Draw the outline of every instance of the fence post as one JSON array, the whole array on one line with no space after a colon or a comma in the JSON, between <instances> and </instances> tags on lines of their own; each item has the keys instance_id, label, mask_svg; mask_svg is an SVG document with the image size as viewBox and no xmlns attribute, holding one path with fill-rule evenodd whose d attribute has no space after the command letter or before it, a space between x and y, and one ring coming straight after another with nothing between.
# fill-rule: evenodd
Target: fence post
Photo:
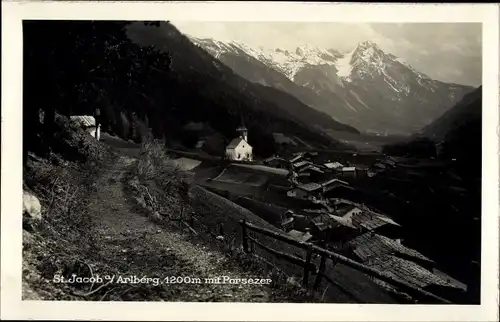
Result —
<instances>
[{"instance_id":1,"label":"fence post","mask_svg":"<svg viewBox=\"0 0 500 322\"><path fill-rule=\"evenodd\" d=\"M304 267L303 285L306 289L307 288L309 275L309 271L311 266L311 260L313 251L312 246L312 244L309 244L307 251L306 258L305 266Z\"/></svg>"},{"instance_id":2,"label":"fence post","mask_svg":"<svg viewBox=\"0 0 500 322\"><path fill-rule=\"evenodd\" d=\"M246 222L244 219L240 221L240 222L242 229L242 243L243 249L245 253L249 253L248 243L247 236Z\"/></svg>"},{"instance_id":3,"label":"fence post","mask_svg":"<svg viewBox=\"0 0 500 322\"><path fill-rule=\"evenodd\" d=\"M318 271L315 282L314 283L313 289L315 292L318 288L320 284L322 278L322 274L324 274L324 272L326 264L326 257L323 253L322 255L319 268Z\"/></svg>"}]
</instances>

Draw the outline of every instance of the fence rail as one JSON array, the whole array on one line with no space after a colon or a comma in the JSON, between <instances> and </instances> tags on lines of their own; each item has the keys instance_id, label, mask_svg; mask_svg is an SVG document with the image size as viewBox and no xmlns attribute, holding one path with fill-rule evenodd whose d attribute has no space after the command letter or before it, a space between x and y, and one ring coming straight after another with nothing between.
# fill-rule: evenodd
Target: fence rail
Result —
<instances>
[{"instance_id":1,"label":"fence rail","mask_svg":"<svg viewBox=\"0 0 500 322\"><path fill-rule=\"evenodd\" d=\"M240 222L242 230L242 243L243 249L246 253L250 253L251 251L249 242L254 244L274 255L284 259L303 268L303 285L306 289L310 286L309 279L311 273L317 276L311 288L315 290L319 287L322 277L330 283L335 282L325 274L326 260L329 259L336 263L340 263L397 287L418 299L423 299L430 300L434 303L453 304L450 301L404 281L398 278L391 276L344 256L310 243L297 240L291 237L253 224L242 220ZM272 238L300 248L307 251L305 260L301 258L288 254L280 252L269 247L260 242L255 238L248 235L249 230L253 231ZM313 253L321 256L319 268L312 262Z\"/></svg>"}]
</instances>

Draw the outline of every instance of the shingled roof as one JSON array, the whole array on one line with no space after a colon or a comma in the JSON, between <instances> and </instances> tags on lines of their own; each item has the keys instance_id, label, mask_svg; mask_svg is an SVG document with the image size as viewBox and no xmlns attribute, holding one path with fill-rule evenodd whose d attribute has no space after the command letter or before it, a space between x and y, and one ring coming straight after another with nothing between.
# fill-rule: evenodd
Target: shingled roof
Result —
<instances>
[{"instance_id":1,"label":"shingled roof","mask_svg":"<svg viewBox=\"0 0 500 322\"><path fill-rule=\"evenodd\" d=\"M386 255L393 255L398 256L398 254L432 263L433 261L415 250L406 247L398 242L384 236L369 232L355 238L348 243L353 247L353 252L359 257L361 261L368 261Z\"/></svg>"},{"instance_id":2,"label":"shingled roof","mask_svg":"<svg viewBox=\"0 0 500 322\"><path fill-rule=\"evenodd\" d=\"M322 187L320 184L313 182L304 184L298 186L298 188L309 192L314 191Z\"/></svg>"},{"instance_id":3,"label":"shingled roof","mask_svg":"<svg viewBox=\"0 0 500 322\"><path fill-rule=\"evenodd\" d=\"M385 225L389 224L397 226L401 226L390 218L368 211L362 211L352 215L351 220L354 225L363 227L369 230L373 230Z\"/></svg>"},{"instance_id":4,"label":"shingled roof","mask_svg":"<svg viewBox=\"0 0 500 322\"><path fill-rule=\"evenodd\" d=\"M387 255L375 259L368 265L374 268L394 277L407 281L409 283L421 288L424 288L428 286L435 285L459 289L466 290L466 285L459 283L454 283L450 278L449 282L445 277L438 275L411 261L392 255Z\"/></svg>"},{"instance_id":5,"label":"shingled roof","mask_svg":"<svg viewBox=\"0 0 500 322\"><path fill-rule=\"evenodd\" d=\"M312 164L312 162L305 160L301 161L300 161L293 163L293 167L296 168L297 168L307 165Z\"/></svg>"},{"instance_id":6,"label":"shingled roof","mask_svg":"<svg viewBox=\"0 0 500 322\"><path fill-rule=\"evenodd\" d=\"M327 168L332 169L337 168L341 168L344 166L341 163L337 162L329 162L324 164Z\"/></svg>"}]
</instances>

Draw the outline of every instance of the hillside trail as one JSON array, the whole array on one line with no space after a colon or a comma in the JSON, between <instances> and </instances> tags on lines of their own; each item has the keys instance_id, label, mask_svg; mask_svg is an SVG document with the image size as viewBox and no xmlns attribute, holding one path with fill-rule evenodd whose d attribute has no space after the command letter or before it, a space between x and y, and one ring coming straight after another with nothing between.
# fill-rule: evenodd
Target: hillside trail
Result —
<instances>
[{"instance_id":1,"label":"hillside trail","mask_svg":"<svg viewBox=\"0 0 500 322\"><path fill-rule=\"evenodd\" d=\"M119 267L121 271L127 272L121 277L147 277L163 279L171 277L187 277L184 283L156 285L141 285L147 287L155 287L161 301L218 301L263 302L269 301L272 291L270 285L221 284L205 283L205 279L226 276L233 278L267 278L265 277L251 276L228 263L228 259L221 253L212 251L202 245L193 244L179 233L167 230L157 225L142 214L134 213L130 196L126 194L123 179L137 160L138 148L120 147L121 153L117 162L110 164L96 183L97 191L89 196L88 208L91 213L94 233L96 240L96 253L113 267ZM130 288L139 286L131 283ZM142 300L153 300L148 298Z\"/></svg>"}]
</instances>

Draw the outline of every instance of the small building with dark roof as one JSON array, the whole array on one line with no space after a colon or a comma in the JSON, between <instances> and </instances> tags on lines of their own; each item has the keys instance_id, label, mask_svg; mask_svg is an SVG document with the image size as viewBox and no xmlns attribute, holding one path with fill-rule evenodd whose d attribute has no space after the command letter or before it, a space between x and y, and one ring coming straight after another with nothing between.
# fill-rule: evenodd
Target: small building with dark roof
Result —
<instances>
[{"instance_id":1,"label":"small building with dark roof","mask_svg":"<svg viewBox=\"0 0 500 322\"><path fill-rule=\"evenodd\" d=\"M292 230L288 232L289 236L297 240L304 242L306 242L312 239L314 237L307 231L305 232L297 230Z\"/></svg>"},{"instance_id":2,"label":"small building with dark roof","mask_svg":"<svg viewBox=\"0 0 500 322\"><path fill-rule=\"evenodd\" d=\"M275 156L273 156L264 160L263 163L264 165L276 168L286 169L288 168L290 164L289 161L288 161L283 158Z\"/></svg>"}]
</instances>

